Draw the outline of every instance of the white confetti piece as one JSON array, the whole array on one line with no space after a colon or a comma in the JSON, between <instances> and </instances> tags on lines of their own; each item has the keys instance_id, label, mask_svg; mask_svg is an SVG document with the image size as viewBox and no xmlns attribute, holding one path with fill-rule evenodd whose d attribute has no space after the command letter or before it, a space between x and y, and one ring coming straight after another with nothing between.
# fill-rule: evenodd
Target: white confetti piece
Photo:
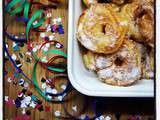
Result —
<instances>
[{"instance_id":1,"label":"white confetti piece","mask_svg":"<svg viewBox=\"0 0 160 120\"><path fill-rule=\"evenodd\" d=\"M28 97L25 97L24 101L25 99L25 102L30 102L31 101L31 97L30 96L26 96Z\"/></svg>"},{"instance_id":2,"label":"white confetti piece","mask_svg":"<svg viewBox=\"0 0 160 120\"><path fill-rule=\"evenodd\" d=\"M46 32L47 30L47 32L51 31L51 28L47 28Z\"/></svg>"},{"instance_id":3,"label":"white confetti piece","mask_svg":"<svg viewBox=\"0 0 160 120\"><path fill-rule=\"evenodd\" d=\"M42 89L46 89L47 86L46 83L43 83L42 85Z\"/></svg>"},{"instance_id":4,"label":"white confetti piece","mask_svg":"<svg viewBox=\"0 0 160 120\"><path fill-rule=\"evenodd\" d=\"M31 52L27 52L24 54L31 56Z\"/></svg>"},{"instance_id":5,"label":"white confetti piece","mask_svg":"<svg viewBox=\"0 0 160 120\"><path fill-rule=\"evenodd\" d=\"M61 23L62 21L63 20L59 17L57 20L58 23Z\"/></svg>"},{"instance_id":6,"label":"white confetti piece","mask_svg":"<svg viewBox=\"0 0 160 120\"><path fill-rule=\"evenodd\" d=\"M51 13L47 13L47 16L48 18L52 16Z\"/></svg>"},{"instance_id":7,"label":"white confetti piece","mask_svg":"<svg viewBox=\"0 0 160 120\"><path fill-rule=\"evenodd\" d=\"M29 85L29 83L25 82L24 85L24 86L26 89Z\"/></svg>"},{"instance_id":8,"label":"white confetti piece","mask_svg":"<svg viewBox=\"0 0 160 120\"><path fill-rule=\"evenodd\" d=\"M27 108L28 107L25 101L24 103L22 99L21 104L21 106L19 107L23 108Z\"/></svg>"},{"instance_id":9,"label":"white confetti piece","mask_svg":"<svg viewBox=\"0 0 160 120\"><path fill-rule=\"evenodd\" d=\"M111 120L111 117L110 116L106 116L105 120Z\"/></svg>"},{"instance_id":10,"label":"white confetti piece","mask_svg":"<svg viewBox=\"0 0 160 120\"><path fill-rule=\"evenodd\" d=\"M48 95L46 96L50 99L52 99L52 96Z\"/></svg>"},{"instance_id":11,"label":"white confetti piece","mask_svg":"<svg viewBox=\"0 0 160 120\"><path fill-rule=\"evenodd\" d=\"M75 112L77 112L77 106L76 105L72 107L72 110Z\"/></svg>"},{"instance_id":12,"label":"white confetti piece","mask_svg":"<svg viewBox=\"0 0 160 120\"><path fill-rule=\"evenodd\" d=\"M62 86L61 84L61 89L65 90L66 89L66 85L64 83Z\"/></svg>"},{"instance_id":13,"label":"white confetti piece","mask_svg":"<svg viewBox=\"0 0 160 120\"><path fill-rule=\"evenodd\" d=\"M8 102L9 98L9 96L5 96L5 101Z\"/></svg>"},{"instance_id":14,"label":"white confetti piece","mask_svg":"<svg viewBox=\"0 0 160 120\"><path fill-rule=\"evenodd\" d=\"M43 51L46 52L48 51L48 47L44 47Z\"/></svg>"},{"instance_id":15,"label":"white confetti piece","mask_svg":"<svg viewBox=\"0 0 160 120\"><path fill-rule=\"evenodd\" d=\"M50 87L46 87L46 93L52 93L52 89Z\"/></svg>"},{"instance_id":16,"label":"white confetti piece","mask_svg":"<svg viewBox=\"0 0 160 120\"><path fill-rule=\"evenodd\" d=\"M14 54L11 55L13 56L11 56L13 60L16 60L17 58L18 57Z\"/></svg>"},{"instance_id":17,"label":"white confetti piece","mask_svg":"<svg viewBox=\"0 0 160 120\"><path fill-rule=\"evenodd\" d=\"M37 52L37 48L33 48L32 50L33 52Z\"/></svg>"},{"instance_id":18,"label":"white confetti piece","mask_svg":"<svg viewBox=\"0 0 160 120\"><path fill-rule=\"evenodd\" d=\"M58 43L54 46L57 48L61 48L63 46L59 43Z\"/></svg>"},{"instance_id":19,"label":"white confetti piece","mask_svg":"<svg viewBox=\"0 0 160 120\"><path fill-rule=\"evenodd\" d=\"M57 19L54 19L52 20L54 25L55 24L57 23Z\"/></svg>"},{"instance_id":20,"label":"white confetti piece","mask_svg":"<svg viewBox=\"0 0 160 120\"><path fill-rule=\"evenodd\" d=\"M48 62L46 57L44 57L40 60L43 62Z\"/></svg>"},{"instance_id":21,"label":"white confetti piece","mask_svg":"<svg viewBox=\"0 0 160 120\"><path fill-rule=\"evenodd\" d=\"M9 83L12 82L12 78L10 77L8 77L7 80Z\"/></svg>"},{"instance_id":22,"label":"white confetti piece","mask_svg":"<svg viewBox=\"0 0 160 120\"><path fill-rule=\"evenodd\" d=\"M57 118L58 117L61 115L60 111L55 111L54 114Z\"/></svg>"},{"instance_id":23,"label":"white confetti piece","mask_svg":"<svg viewBox=\"0 0 160 120\"><path fill-rule=\"evenodd\" d=\"M35 25L39 22L36 21L31 24Z\"/></svg>"},{"instance_id":24,"label":"white confetti piece","mask_svg":"<svg viewBox=\"0 0 160 120\"><path fill-rule=\"evenodd\" d=\"M86 115L82 115L78 118L82 119L85 119Z\"/></svg>"},{"instance_id":25,"label":"white confetti piece","mask_svg":"<svg viewBox=\"0 0 160 120\"><path fill-rule=\"evenodd\" d=\"M12 44L12 47L15 47L17 45L14 41Z\"/></svg>"},{"instance_id":26,"label":"white confetti piece","mask_svg":"<svg viewBox=\"0 0 160 120\"><path fill-rule=\"evenodd\" d=\"M19 81L19 85L23 85L24 83L24 79L20 79Z\"/></svg>"},{"instance_id":27,"label":"white confetti piece","mask_svg":"<svg viewBox=\"0 0 160 120\"><path fill-rule=\"evenodd\" d=\"M6 45L6 48L8 48L8 44L4 44Z\"/></svg>"},{"instance_id":28,"label":"white confetti piece","mask_svg":"<svg viewBox=\"0 0 160 120\"><path fill-rule=\"evenodd\" d=\"M42 38L46 37L45 36L45 33L41 33L40 36Z\"/></svg>"},{"instance_id":29,"label":"white confetti piece","mask_svg":"<svg viewBox=\"0 0 160 120\"><path fill-rule=\"evenodd\" d=\"M18 36L15 36L16 39L18 39Z\"/></svg>"},{"instance_id":30,"label":"white confetti piece","mask_svg":"<svg viewBox=\"0 0 160 120\"><path fill-rule=\"evenodd\" d=\"M102 114L99 118L99 120L104 120L105 118Z\"/></svg>"},{"instance_id":31,"label":"white confetti piece","mask_svg":"<svg viewBox=\"0 0 160 120\"><path fill-rule=\"evenodd\" d=\"M57 94L57 90L56 89L52 89L52 93L55 94Z\"/></svg>"},{"instance_id":32,"label":"white confetti piece","mask_svg":"<svg viewBox=\"0 0 160 120\"><path fill-rule=\"evenodd\" d=\"M52 41L50 40L54 40L55 37L51 35L50 37L49 35L49 40Z\"/></svg>"},{"instance_id":33,"label":"white confetti piece","mask_svg":"<svg viewBox=\"0 0 160 120\"><path fill-rule=\"evenodd\" d=\"M39 49L39 45L36 45L35 48L38 49Z\"/></svg>"},{"instance_id":34,"label":"white confetti piece","mask_svg":"<svg viewBox=\"0 0 160 120\"><path fill-rule=\"evenodd\" d=\"M62 101L63 100L63 96L59 96L57 97L59 101Z\"/></svg>"},{"instance_id":35,"label":"white confetti piece","mask_svg":"<svg viewBox=\"0 0 160 120\"><path fill-rule=\"evenodd\" d=\"M23 107L22 114L25 114L26 112L26 111Z\"/></svg>"},{"instance_id":36,"label":"white confetti piece","mask_svg":"<svg viewBox=\"0 0 160 120\"><path fill-rule=\"evenodd\" d=\"M50 47L50 44L48 43L47 42L45 46L48 48Z\"/></svg>"},{"instance_id":37,"label":"white confetti piece","mask_svg":"<svg viewBox=\"0 0 160 120\"><path fill-rule=\"evenodd\" d=\"M5 57L8 57L7 53L5 51Z\"/></svg>"},{"instance_id":38,"label":"white confetti piece","mask_svg":"<svg viewBox=\"0 0 160 120\"><path fill-rule=\"evenodd\" d=\"M30 105L30 107L35 108L36 104L32 101Z\"/></svg>"}]
</instances>

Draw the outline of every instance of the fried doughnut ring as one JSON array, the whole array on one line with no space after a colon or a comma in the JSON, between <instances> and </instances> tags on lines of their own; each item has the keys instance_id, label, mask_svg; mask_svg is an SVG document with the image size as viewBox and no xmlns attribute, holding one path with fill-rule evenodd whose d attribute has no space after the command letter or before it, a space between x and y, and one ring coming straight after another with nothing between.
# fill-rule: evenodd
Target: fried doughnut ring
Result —
<instances>
[{"instance_id":1,"label":"fried doughnut ring","mask_svg":"<svg viewBox=\"0 0 160 120\"><path fill-rule=\"evenodd\" d=\"M127 1L129 0L82 0L84 4L88 7L90 7L91 4L102 3L112 3L118 5L122 5Z\"/></svg>"},{"instance_id":2,"label":"fried doughnut ring","mask_svg":"<svg viewBox=\"0 0 160 120\"><path fill-rule=\"evenodd\" d=\"M118 52L109 55L97 54L96 54L90 51L88 51L84 54L82 54L83 56L84 63L87 69L94 71L98 74L98 78L102 81L108 84L118 86L127 86L131 85L141 78L142 74L142 67L141 62L142 56L144 53L144 46L131 40L125 40Z\"/></svg>"},{"instance_id":3,"label":"fried doughnut ring","mask_svg":"<svg viewBox=\"0 0 160 120\"><path fill-rule=\"evenodd\" d=\"M152 3L148 2L150 3L146 3L142 5L141 6L140 8L135 11L136 13L136 18L137 22L140 32L145 39L144 38L144 42L151 46L152 47L154 47L154 12Z\"/></svg>"},{"instance_id":4,"label":"fried doughnut ring","mask_svg":"<svg viewBox=\"0 0 160 120\"><path fill-rule=\"evenodd\" d=\"M135 11L139 8L140 4L138 3L132 3L124 5L122 9L121 10L119 19L121 20L118 20L122 22L120 23L127 27L128 31L127 34L130 38L135 40L138 41L142 42L143 41L143 37L141 33L140 32L138 25L136 24L135 17Z\"/></svg>"},{"instance_id":5,"label":"fried doughnut ring","mask_svg":"<svg viewBox=\"0 0 160 120\"><path fill-rule=\"evenodd\" d=\"M143 66L143 73L142 78L147 79L153 79L154 77L154 49L150 47L147 47L145 53L143 57L144 57Z\"/></svg>"},{"instance_id":6,"label":"fried doughnut ring","mask_svg":"<svg viewBox=\"0 0 160 120\"><path fill-rule=\"evenodd\" d=\"M96 70L96 66L95 59L96 54L95 54L92 52L88 50L88 51L84 53L83 51L82 54L83 62L86 68L91 71L95 71Z\"/></svg>"},{"instance_id":7,"label":"fried doughnut ring","mask_svg":"<svg viewBox=\"0 0 160 120\"><path fill-rule=\"evenodd\" d=\"M96 62L97 72L99 79L103 81L108 84L116 86L128 86L133 84L138 80L141 78L142 71L141 70L141 62L140 49L137 48L137 43L131 40L125 40L123 45L122 46L119 50L119 51L111 55L102 56L102 55L96 58Z\"/></svg>"},{"instance_id":8,"label":"fried doughnut ring","mask_svg":"<svg viewBox=\"0 0 160 120\"><path fill-rule=\"evenodd\" d=\"M108 4L94 4L81 15L78 22L77 37L78 41L86 48L94 52L99 53L109 54L117 51L122 44L125 36L126 31L125 27L120 26L118 21L116 12L111 8L113 8L112 5Z\"/></svg>"}]
</instances>

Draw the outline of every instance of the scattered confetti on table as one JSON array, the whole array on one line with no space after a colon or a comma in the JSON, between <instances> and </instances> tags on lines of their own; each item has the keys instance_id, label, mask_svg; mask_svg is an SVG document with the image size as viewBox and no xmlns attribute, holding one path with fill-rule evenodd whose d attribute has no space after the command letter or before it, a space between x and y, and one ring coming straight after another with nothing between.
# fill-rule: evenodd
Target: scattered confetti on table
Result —
<instances>
[{"instance_id":1,"label":"scattered confetti on table","mask_svg":"<svg viewBox=\"0 0 160 120\"><path fill-rule=\"evenodd\" d=\"M103 112L97 108L99 107L97 103L102 104L108 100L96 100L100 98L90 97L83 95L74 89L69 82L66 69L67 55L66 51L67 47L68 7L68 0L61 0L59 4L58 0L39 0L40 4L32 4L29 0L22 4L17 0L21 7L25 6L27 10L27 5L31 5L31 9L34 9L28 13L25 13L23 17L20 15L24 13L22 9L21 14L16 14L20 11L13 11L10 7L14 6L16 0L10 0L14 2L10 5L10 1L6 0L5 8L6 13L5 18L7 29L5 34L6 36L4 40L5 46L5 56L4 69L5 73L4 80L4 103L5 107L4 114L4 119L7 120L61 120L65 119L74 120L93 120L91 119L100 120L153 120L153 114L152 110L148 110L147 113L143 113L143 108L141 113L127 113L127 111L114 111L111 109L112 105L106 105L105 109ZM32 16L40 15L38 19L32 21ZM20 22L26 23L22 25L17 24ZM119 116L115 113L120 112ZM48 4L49 6L45 6ZM45 15L45 19L43 18ZM42 24L39 26L37 25Z\"/></svg>"}]
</instances>

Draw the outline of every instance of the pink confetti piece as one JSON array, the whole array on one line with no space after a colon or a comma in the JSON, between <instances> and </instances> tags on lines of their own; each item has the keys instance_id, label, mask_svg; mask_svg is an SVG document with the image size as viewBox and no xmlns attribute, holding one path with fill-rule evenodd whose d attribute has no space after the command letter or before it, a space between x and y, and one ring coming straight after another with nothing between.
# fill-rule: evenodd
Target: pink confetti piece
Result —
<instances>
[{"instance_id":1,"label":"pink confetti piece","mask_svg":"<svg viewBox=\"0 0 160 120\"><path fill-rule=\"evenodd\" d=\"M8 107L9 107L13 106L14 102L14 100L10 98L7 99L9 100L5 102Z\"/></svg>"},{"instance_id":2,"label":"pink confetti piece","mask_svg":"<svg viewBox=\"0 0 160 120\"><path fill-rule=\"evenodd\" d=\"M18 115L20 116L16 116L13 120L30 120L30 117L27 115Z\"/></svg>"}]
</instances>

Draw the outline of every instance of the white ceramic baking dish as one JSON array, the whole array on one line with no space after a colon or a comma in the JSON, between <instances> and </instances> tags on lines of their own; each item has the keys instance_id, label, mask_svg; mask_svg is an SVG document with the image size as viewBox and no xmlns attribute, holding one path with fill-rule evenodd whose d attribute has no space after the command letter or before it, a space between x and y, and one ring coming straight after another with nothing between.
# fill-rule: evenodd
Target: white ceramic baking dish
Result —
<instances>
[{"instance_id":1,"label":"white ceramic baking dish","mask_svg":"<svg viewBox=\"0 0 160 120\"><path fill-rule=\"evenodd\" d=\"M126 87L120 87L112 86L105 84L98 80L96 76L93 72L89 72L85 67L82 60L80 51L78 43L76 38L76 34L77 22L79 17L82 12L82 5L81 0L69 0L69 13L68 40L68 73L70 81L74 88L80 92L81 93L89 96L93 96L112 97L154 97L154 81L152 80L141 80L136 84L132 86Z\"/></svg>"}]
</instances>

